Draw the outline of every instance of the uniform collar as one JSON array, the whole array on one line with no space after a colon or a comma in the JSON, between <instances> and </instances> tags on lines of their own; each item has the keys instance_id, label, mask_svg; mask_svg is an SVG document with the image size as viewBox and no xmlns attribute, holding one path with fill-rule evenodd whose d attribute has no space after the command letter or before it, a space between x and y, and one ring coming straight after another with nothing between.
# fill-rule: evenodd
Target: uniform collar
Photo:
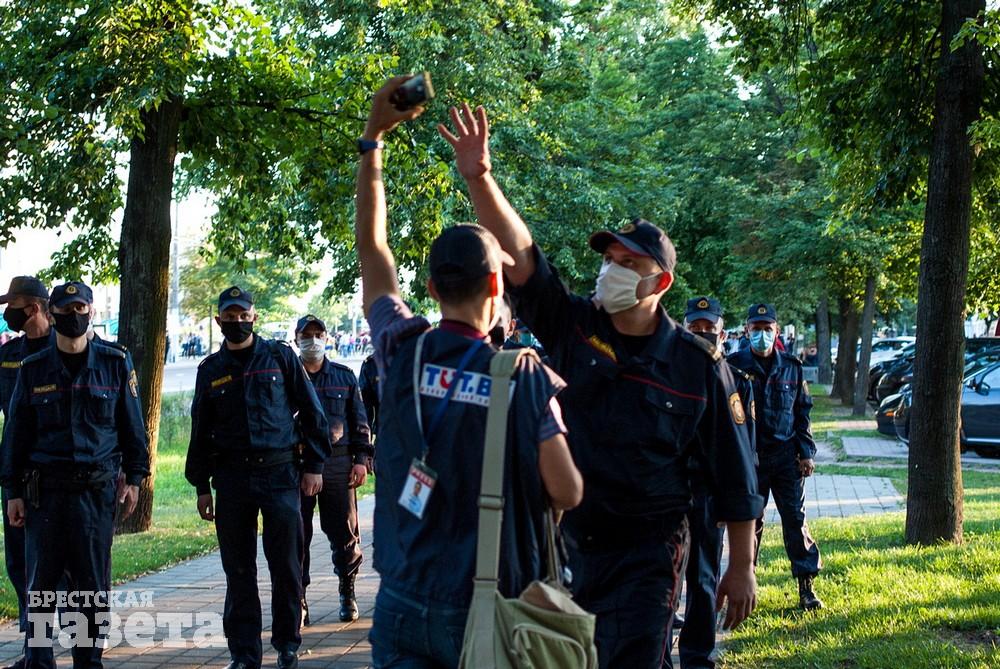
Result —
<instances>
[{"instance_id":1,"label":"uniform collar","mask_svg":"<svg viewBox=\"0 0 1000 669\"><path fill-rule=\"evenodd\" d=\"M61 356L62 352L53 340L52 346L47 349L50 363L55 369L65 369ZM85 361L81 369L91 369L96 368L96 359L97 353L93 341L88 341L87 344Z\"/></svg>"},{"instance_id":2,"label":"uniform collar","mask_svg":"<svg viewBox=\"0 0 1000 669\"><path fill-rule=\"evenodd\" d=\"M485 340L488 335L465 323L460 321L449 319L442 319L439 325L439 329L448 332L472 339L476 339Z\"/></svg>"},{"instance_id":3,"label":"uniform collar","mask_svg":"<svg viewBox=\"0 0 1000 669\"><path fill-rule=\"evenodd\" d=\"M220 350L220 357L223 363L227 365L233 365L240 364L235 357L226 344L226 340L224 338ZM261 340L259 333L253 332L254 341L251 347L252 352L250 356L250 361L257 355Z\"/></svg>"}]
</instances>

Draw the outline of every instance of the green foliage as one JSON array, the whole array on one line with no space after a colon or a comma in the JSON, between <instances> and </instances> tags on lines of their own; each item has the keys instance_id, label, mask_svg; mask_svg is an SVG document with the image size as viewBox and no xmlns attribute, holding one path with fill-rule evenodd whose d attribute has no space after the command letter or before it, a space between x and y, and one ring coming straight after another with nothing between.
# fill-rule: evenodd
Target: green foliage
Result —
<instances>
[{"instance_id":1,"label":"green foliage","mask_svg":"<svg viewBox=\"0 0 1000 669\"><path fill-rule=\"evenodd\" d=\"M317 277L316 273L307 267L297 267L291 264L278 262L271 256L260 254L245 258L239 263L208 248L187 253L180 278L182 312L197 320L217 313L218 298L221 292L230 286L237 285L254 295L255 307L263 321L279 321L299 316L288 300L306 292Z\"/></svg>"}]
</instances>

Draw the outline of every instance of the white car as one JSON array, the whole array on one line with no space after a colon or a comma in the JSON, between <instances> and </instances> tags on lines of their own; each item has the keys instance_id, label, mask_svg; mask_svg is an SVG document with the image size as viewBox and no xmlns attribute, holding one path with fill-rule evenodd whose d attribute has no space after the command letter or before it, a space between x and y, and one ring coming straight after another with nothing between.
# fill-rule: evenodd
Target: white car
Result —
<instances>
[{"instance_id":1,"label":"white car","mask_svg":"<svg viewBox=\"0 0 1000 669\"><path fill-rule=\"evenodd\" d=\"M902 336L904 337L885 338L877 340L873 342L870 366L896 358L903 348L915 342L915 337ZM860 349L858 354L860 357Z\"/></svg>"}]
</instances>

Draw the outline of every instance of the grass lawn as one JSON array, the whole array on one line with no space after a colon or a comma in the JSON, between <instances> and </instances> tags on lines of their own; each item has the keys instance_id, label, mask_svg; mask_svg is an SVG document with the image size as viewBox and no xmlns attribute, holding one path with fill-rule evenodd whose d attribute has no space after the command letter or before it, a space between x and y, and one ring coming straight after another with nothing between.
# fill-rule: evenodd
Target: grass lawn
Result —
<instances>
[{"instance_id":1,"label":"grass lawn","mask_svg":"<svg viewBox=\"0 0 1000 669\"><path fill-rule=\"evenodd\" d=\"M194 490L185 479L183 473L190 432L190 393L164 395L157 463L157 473L154 502L153 529L143 534L115 536L112 553L112 578L115 583L120 583L193 557L213 551L218 547L213 524L201 520L195 508L196 495ZM17 615L16 599L5 569L0 569L0 617L12 617ZM359 492L359 497L374 490L371 480Z\"/></svg>"},{"instance_id":2,"label":"grass lawn","mask_svg":"<svg viewBox=\"0 0 1000 669\"><path fill-rule=\"evenodd\" d=\"M813 669L889 669L1000 668L1000 473L965 472L965 543L961 546L944 545L920 549L903 544L905 512L854 518L817 520L809 525L822 550L824 568L815 587L827 608L807 615L797 610L797 592L782 545L780 525L766 528L758 571L759 593L758 608L754 615L728 638L723 668L798 667ZM889 477L899 492L906 494L906 466L886 469L821 464L821 473ZM823 429L837 434L832 402L822 397L817 398L817 418Z\"/></svg>"}]
</instances>

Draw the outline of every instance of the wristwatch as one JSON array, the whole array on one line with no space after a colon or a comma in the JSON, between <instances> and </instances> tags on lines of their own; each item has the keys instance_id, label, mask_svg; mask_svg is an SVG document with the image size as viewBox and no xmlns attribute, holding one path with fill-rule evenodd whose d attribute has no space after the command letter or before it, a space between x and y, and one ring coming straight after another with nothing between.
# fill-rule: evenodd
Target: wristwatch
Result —
<instances>
[{"instance_id":1,"label":"wristwatch","mask_svg":"<svg viewBox=\"0 0 1000 669\"><path fill-rule=\"evenodd\" d=\"M376 149L383 149L385 144L381 141L367 140L360 137L357 141L357 146L359 154L363 155L369 151Z\"/></svg>"}]
</instances>

